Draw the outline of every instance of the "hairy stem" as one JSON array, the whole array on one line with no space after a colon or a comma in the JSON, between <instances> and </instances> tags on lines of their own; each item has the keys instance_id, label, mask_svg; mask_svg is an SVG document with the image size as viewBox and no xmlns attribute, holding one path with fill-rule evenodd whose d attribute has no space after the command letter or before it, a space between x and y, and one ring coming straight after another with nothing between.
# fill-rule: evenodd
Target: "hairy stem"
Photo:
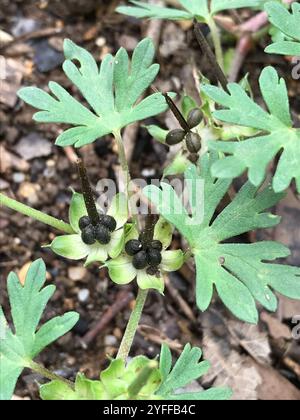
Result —
<instances>
[{"instance_id":1,"label":"hairy stem","mask_svg":"<svg viewBox=\"0 0 300 420\"><path fill-rule=\"evenodd\" d=\"M31 207L17 201L1 193L0 194L0 205L3 205L22 214L32 218L50 226L63 232L67 234L73 234L74 232L72 228L69 224L64 222L61 220L57 219Z\"/></svg>"},{"instance_id":2,"label":"hairy stem","mask_svg":"<svg viewBox=\"0 0 300 420\"><path fill-rule=\"evenodd\" d=\"M222 70L224 69L224 61L222 48L220 34L219 28L217 26L213 18L211 18L208 23L208 25L210 29L213 42L217 61Z\"/></svg>"},{"instance_id":3,"label":"hairy stem","mask_svg":"<svg viewBox=\"0 0 300 420\"><path fill-rule=\"evenodd\" d=\"M123 359L125 362L130 351L136 332L142 313L148 293L148 290L139 289L134 308L132 312L125 331L118 353L117 358Z\"/></svg>"},{"instance_id":4,"label":"hairy stem","mask_svg":"<svg viewBox=\"0 0 300 420\"><path fill-rule=\"evenodd\" d=\"M48 379L52 381L59 381L65 384L71 388L74 389L74 383L68 380L63 377L52 372L40 365L32 361L31 360L27 367L29 368L35 372Z\"/></svg>"}]
</instances>

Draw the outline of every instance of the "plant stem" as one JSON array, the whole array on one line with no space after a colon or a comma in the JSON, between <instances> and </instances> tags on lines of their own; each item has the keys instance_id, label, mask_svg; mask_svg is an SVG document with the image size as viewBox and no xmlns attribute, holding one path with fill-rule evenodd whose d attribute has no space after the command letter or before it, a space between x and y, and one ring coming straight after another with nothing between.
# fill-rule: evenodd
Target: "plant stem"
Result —
<instances>
[{"instance_id":1,"label":"plant stem","mask_svg":"<svg viewBox=\"0 0 300 420\"><path fill-rule=\"evenodd\" d=\"M127 160L123 142L122 137L120 131L117 131L113 133L117 144L118 150L118 154L120 163L125 181L125 193L127 197L128 203L128 207L131 214L132 218L138 228L139 225L139 221L138 216L135 211L130 204L130 200L132 193L130 190L131 175L130 174L128 162Z\"/></svg>"},{"instance_id":2,"label":"plant stem","mask_svg":"<svg viewBox=\"0 0 300 420\"><path fill-rule=\"evenodd\" d=\"M216 59L222 70L224 70L224 61L222 48L219 29L216 24L213 18L211 18L207 23L210 29L213 42L215 50Z\"/></svg>"},{"instance_id":3,"label":"plant stem","mask_svg":"<svg viewBox=\"0 0 300 420\"><path fill-rule=\"evenodd\" d=\"M52 227L61 231L67 234L73 234L74 232L72 228L69 224L62 221L24 204L17 201L1 193L0 194L0 204L27 216L37 220Z\"/></svg>"},{"instance_id":4,"label":"plant stem","mask_svg":"<svg viewBox=\"0 0 300 420\"><path fill-rule=\"evenodd\" d=\"M139 289L134 308L132 312L125 331L120 347L118 352L117 357L126 361L127 358L132 345L141 316L145 303L148 294L148 290Z\"/></svg>"},{"instance_id":5,"label":"plant stem","mask_svg":"<svg viewBox=\"0 0 300 420\"><path fill-rule=\"evenodd\" d=\"M127 160L123 142L120 131L117 131L113 133L117 144L120 163L125 181L125 191L127 195L127 196L129 200L129 185L131 181L131 177L130 175L129 168Z\"/></svg>"},{"instance_id":6,"label":"plant stem","mask_svg":"<svg viewBox=\"0 0 300 420\"><path fill-rule=\"evenodd\" d=\"M48 379L52 381L59 381L65 384L71 388L74 389L74 383L57 374L53 373L47 369L31 360L28 365L28 369L29 368L35 372Z\"/></svg>"}]
</instances>

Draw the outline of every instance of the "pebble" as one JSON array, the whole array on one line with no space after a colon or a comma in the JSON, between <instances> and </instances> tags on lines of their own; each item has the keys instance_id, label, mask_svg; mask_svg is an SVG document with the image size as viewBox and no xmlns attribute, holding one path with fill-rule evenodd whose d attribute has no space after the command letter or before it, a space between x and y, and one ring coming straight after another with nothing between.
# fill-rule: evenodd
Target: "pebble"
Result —
<instances>
[{"instance_id":1,"label":"pebble","mask_svg":"<svg viewBox=\"0 0 300 420\"><path fill-rule=\"evenodd\" d=\"M71 280L75 281L79 281L83 279L84 279L87 274L87 269L83 267L79 267L75 266L74 267L70 267L68 270L68 276ZM83 290L85 290L84 288Z\"/></svg>"},{"instance_id":2,"label":"pebble","mask_svg":"<svg viewBox=\"0 0 300 420\"><path fill-rule=\"evenodd\" d=\"M22 183L25 179L25 175L23 173L17 172L15 173L13 173L12 177L14 182L17 183Z\"/></svg>"},{"instance_id":3,"label":"pebble","mask_svg":"<svg viewBox=\"0 0 300 420\"><path fill-rule=\"evenodd\" d=\"M52 143L46 139L42 137L39 133L33 132L26 136L21 139L16 145L14 149L22 158L28 161L29 160L40 157L49 156L52 152Z\"/></svg>"},{"instance_id":4,"label":"pebble","mask_svg":"<svg viewBox=\"0 0 300 420\"><path fill-rule=\"evenodd\" d=\"M106 43L106 39L104 37L100 37L98 38L97 38L95 42L96 46L100 48L104 46Z\"/></svg>"},{"instance_id":5,"label":"pebble","mask_svg":"<svg viewBox=\"0 0 300 420\"><path fill-rule=\"evenodd\" d=\"M90 293L88 289L81 289L78 293L78 297L79 301L83 303L87 301L89 299Z\"/></svg>"},{"instance_id":6,"label":"pebble","mask_svg":"<svg viewBox=\"0 0 300 420\"><path fill-rule=\"evenodd\" d=\"M0 178L0 190L4 190L8 188L9 187L9 183L6 181Z\"/></svg>"},{"instance_id":7,"label":"pebble","mask_svg":"<svg viewBox=\"0 0 300 420\"><path fill-rule=\"evenodd\" d=\"M34 205L38 204L39 200L37 192L41 189L39 185L28 182L25 182L20 185L20 187L18 191L18 196L19 194L21 198L26 198L30 204Z\"/></svg>"},{"instance_id":8,"label":"pebble","mask_svg":"<svg viewBox=\"0 0 300 420\"><path fill-rule=\"evenodd\" d=\"M48 72L55 69L63 63L64 59L64 54L51 47L46 39L39 39L34 42L33 47L35 51L34 62L39 72L44 73Z\"/></svg>"},{"instance_id":9,"label":"pebble","mask_svg":"<svg viewBox=\"0 0 300 420\"><path fill-rule=\"evenodd\" d=\"M104 342L105 346L112 346L112 347L117 345L118 341L116 337L113 335L106 335L104 339Z\"/></svg>"},{"instance_id":10,"label":"pebble","mask_svg":"<svg viewBox=\"0 0 300 420\"><path fill-rule=\"evenodd\" d=\"M19 17L18 19L12 28L11 31L14 36L17 37L21 36L39 29L40 25L40 23L34 19L26 18Z\"/></svg>"}]
</instances>

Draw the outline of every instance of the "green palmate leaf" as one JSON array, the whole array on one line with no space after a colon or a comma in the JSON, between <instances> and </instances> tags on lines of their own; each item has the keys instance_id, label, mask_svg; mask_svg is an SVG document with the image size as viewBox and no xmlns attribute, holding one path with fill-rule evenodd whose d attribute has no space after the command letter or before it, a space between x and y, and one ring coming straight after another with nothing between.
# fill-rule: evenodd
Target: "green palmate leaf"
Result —
<instances>
[{"instance_id":1,"label":"green palmate leaf","mask_svg":"<svg viewBox=\"0 0 300 420\"><path fill-rule=\"evenodd\" d=\"M267 66L263 71L259 79L262 95L268 107L269 113L255 103L238 84L228 84L229 94L216 87L209 85L203 85L203 91L213 100L227 109L214 111L214 117L219 120L233 124L259 129L262 134L240 142L224 142L216 141L210 142L210 149L223 152L230 155L214 163L212 169L213 175L223 178L231 178L241 175L247 168L249 178L253 185L259 186L265 178L267 166L278 153L282 152L273 181L273 187L276 192L280 192L287 188L294 177L299 191L300 191L300 130L292 127L292 123L290 114L287 89L284 80L280 79L275 69Z\"/></svg>"},{"instance_id":2,"label":"green palmate leaf","mask_svg":"<svg viewBox=\"0 0 300 420\"><path fill-rule=\"evenodd\" d=\"M276 193L268 186L261 191L248 182L242 188L230 204L214 219L216 208L226 193L231 183L231 179L216 179L211 174L211 167L219 162L214 154L207 154L202 157L200 173L195 166L191 165L185 173L190 199L190 203L193 210L191 218L183 206L182 202L170 185L162 183L160 189L155 186L149 186L144 189L144 193L157 207L160 213L182 233L188 241L194 254L196 265L196 298L198 307L203 311L207 309L211 301L215 287L222 301L237 318L256 324L258 317L255 300L272 312L277 309L277 300L273 290L291 298L300 299L300 268L270 263L270 261L290 255L289 250L281 244L274 242L262 242L251 244L222 243L231 238L259 228L269 228L279 224L280 218L264 211L274 205L285 195ZM202 201L203 208L195 206ZM201 190L201 180L204 181L202 193Z\"/></svg>"},{"instance_id":3,"label":"green palmate leaf","mask_svg":"<svg viewBox=\"0 0 300 420\"><path fill-rule=\"evenodd\" d=\"M192 348L188 343L172 369L172 358L171 351L165 343L162 347L160 357L160 370L162 378L162 382L157 392L157 394L161 396L165 399L176 400L186 400L190 399L195 400L221 400L229 399L232 395L231 389L225 388L217 388L206 391L194 393L181 393L177 390L184 387L194 380L198 379L206 373L210 369L210 364L205 361L199 362L202 356L202 352L198 347Z\"/></svg>"},{"instance_id":4,"label":"green palmate leaf","mask_svg":"<svg viewBox=\"0 0 300 420\"><path fill-rule=\"evenodd\" d=\"M8 327L4 315L2 308L0 308L0 325L5 326L0 333L0 400L10 399L15 388L16 382L24 367L29 367L32 359L40 353L44 348L67 332L75 325L79 318L78 314L71 312L67 313L63 316L54 318L43 325L37 330L43 312L48 301L55 291L55 287L51 285L43 288L46 277L46 270L43 261L40 259L31 264L27 274L24 286L23 287L15 273L10 273L7 283L9 297L14 328L14 332Z\"/></svg>"},{"instance_id":5,"label":"green palmate leaf","mask_svg":"<svg viewBox=\"0 0 300 420\"><path fill-rule=\"evenodd\" d=\"M265 8L269 16L270 22L281 32L282 36L278 41L273 43L264 50L268 53L271 53L287 55L293 55L300 56L300 4L297 2L293 2L291 6L291 12L289 12L285 6L277 2L271 1L266 4ZM279 38L278 33L275 37Z\"/></svg>"},{"instance_id":6,"label":"green palmate leaf","mask_svg":"<svg viewBox=\"0 0 300 420\"><path fill-rule=\"evenodd\" d=\"M24 101L36 108L42 110L34 115L35 120L41 122L52 122L69 124L74 126L61 134L57 139L56 144L61 146L74 145L79 147L92 142L98 138L107 134L116 132L126 125L155 115L166 110L167 106L165 99L161 94L157 93L149 96L143 100L137 101L146 89L151 85L159 70L159 64L152 64L155 51L151 39L143 39L135 49L130 63L127 52L122 48L117 52L115 57L109 54L105 56L99 69L95 60L91 54L68 39L64 41L64 52L66 59L63 65L64 73L77 87L92 109L90 110L75 99L61 86L54 82L48 83L51 95L36 87L26 87L21 89L18 94ZM79 61L79 67L75 64Z\"/></svg>"},{"instance_id":7,"label":"green palmate leaf","mask_svg":"<svg viewBox=\"0 0 300 420\"><path fill-rule=\"evenodd\" d=\"M163 7L145 2L130 0L130 3L134 4L134 6L119 6L116 10L120 13L139 18L150 18L176 20L190 20L194 18L208 22L211 18L214 15L220 11L237 8L250 7L259 7L265 2L262 0L212 0L210 7L209 9L208 0L178 0L183 9Z\"/></svg>"}]
</instances>

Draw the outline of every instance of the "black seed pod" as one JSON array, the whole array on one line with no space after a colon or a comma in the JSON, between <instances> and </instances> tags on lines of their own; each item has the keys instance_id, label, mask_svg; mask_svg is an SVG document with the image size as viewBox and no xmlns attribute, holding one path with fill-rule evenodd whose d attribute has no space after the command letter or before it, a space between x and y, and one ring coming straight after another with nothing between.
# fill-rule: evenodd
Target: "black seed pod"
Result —
<instances>
[{"instance_id":1,"label":"black seed pod","mask_svg":"<svg viewBox=\"0 0 300 420\"><path fill-rule=\"evenodd\" d=\"M109 231L106 227L101 224L99 224L94 228L95 232L95 237L98 242L104 245L108 244L110 242L111 238L110 232Z\"/></svg>"},{"instance_id":2,"label":"black seed pod","mask_svg":"<svg viewBox=\"0 0 300 420\"><path fill-rule=\"evenodd\" d=\"M191 132L187 134L186 139L186 145L189 152L194 154L199 152L201 148L201 137L196 133Z\"/></svg>"},{"instance_id":3,"label":"black seed pod","mask_svg":"<svg viewBox=\"0 0 300 420\"><path fill-rule=\"evenodd\" d=\"M148 275L153 276L157 274L158 270L158 268L154 266L150 267L148 267L146 271Z\"/></svg>"},{"instance_id":4,"label":"black seed pod","mask_svg":"<svg viewBox=\"0 0 300 420\"><path fill-rule=\"evenodd\" d=\"M139 270L140 269L144 269L147 265L147 255L145 251L139 251L133 258L132 263L135 268Z\"/></svg>"},{"instance_id":5,"label":"black seed pod","mask_svg":"<svg viewBox=\"0 0 300 420\"><path fill-rule=\"evenodd\" d=\"M79 226L80 230L82 230L91 224L91 221L89 217L88 216L84 216L79 219Z\"/></svg>"},{"instance_id":6,"label":"black seed pod","mask_svg":"<svg viewBox=\"0 0 300 420\"><path fill-rule=\"evenodd\" d=\"M117 223L115 219L111 216L107 215L103 215L100 220L100 223L104 226L111 232L112 232L116 229Z\"/></svg>"},{"instance_id":7,"label":"black seed pod","mask_svg":"<svg viewBox=\"0 0 300 420\"><path fill-rule=\"evenodd\" d=\"M153 240L150 245L150 248L157 250L161 252L163 248L163 247L162 243L158 240Z\"/></svg>"},{"instance_id":8,"label":"black seed pod","mask_svg":"<svg viewBox=\"0 0 300 420\"><path fill-rule=\"evenodd\" d=\"M94 227L91 225L89 225L82 230L81 236L82 240L85 244L90 245L94 244L96 242L95 233Z\"/></svg>"},{"instance_id":9,"label":"black seed pod","mask_svg":"<svg viewBox=\"0 0 300 420\"><path fill-rule=\"evenodd\" d=\"M128 255L133 256L138 253L142 249L142 245L140 241L138 240L131 240L127 242L125 246L125 250Z\"/></svg>"},{"instance_id":10,"label":"black seed pod","mask_svg":"<svg viewBox=\"0 0 300 420\"><path fill-rule=\"evenodd\" d=\"M199 125L202 120L203 116L203 115L202 111L198 108L195 108L191 110L188 115L187 122L189 126L191 129Z\"/></svg>"},{"instance_id":11,"label":"black seed pod","mask_svg":"<svg viewBox=\"0 0 300 420\"><path fill-rule=\"evenodd\" d=\"M171 145L175 145L183 141L185 136L186 136L186 132L182 129L176 129L169 132L166 138L166 143L171 146Z\"/></svg>"},{"instance_id":12,"label":"black seed pod","mask_svg":"<svg viewBox=\"0 0 300 420\"><path fill-rule=\"evenodd\" d=\"M162 259L161 252L155 249L149 249L147 252L147 260L149 265L152 266L157 266L161 263Z\"/></svg>"}]
</instances>

